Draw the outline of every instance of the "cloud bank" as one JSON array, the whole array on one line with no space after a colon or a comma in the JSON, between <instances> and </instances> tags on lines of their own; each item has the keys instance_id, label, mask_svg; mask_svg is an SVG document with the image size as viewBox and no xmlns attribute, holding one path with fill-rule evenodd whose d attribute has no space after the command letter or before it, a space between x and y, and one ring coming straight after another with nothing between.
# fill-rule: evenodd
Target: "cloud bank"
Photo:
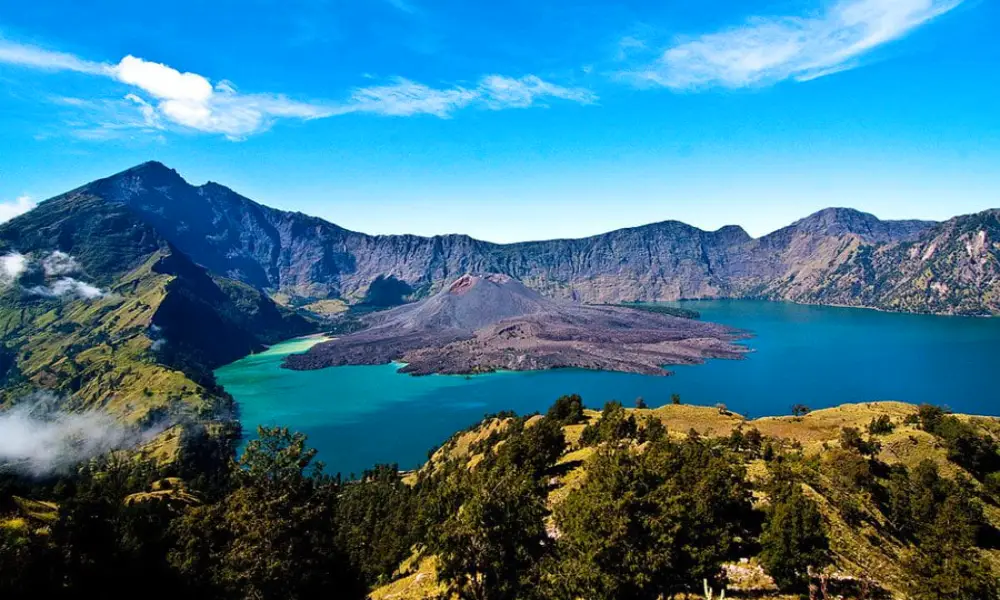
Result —
<instances>
[{"instance_id":1,"label":"cloud bank","mask_svg":"<svg viewBox=\"0 0 1000 600\"><path fill-rule=\"evenodd\" d=\"M666 49L656 61L630 74L637 80L679 90L694 90L714 87L735 88L772 83L789 79L804 81L855 68L863 56L880 46L903 37L919 26L959 6L963 0L839 0L815 16L754 17L741 26L683 41Z\"/></svg>"},{"instance_id":2,"label":"cloud bank","mask_svg":"<svg viewBox=\"0 0 1000 600\"><path fill-rule=\"evenodd\" d=\"M293 100L282 94L240 92L233 83L226 80L215 82L200 74L180 71L167 65L128 55L116 64L93 62L68 54L0 40L0 63L50 71L67 71L104 77L131 87L133 91L112 107L116 111L127 105L139 113L141 119L117 118L114 122L81 129L93 139L105 139L123 126L131 129L162 130L173 127L191 131L222 135L235 141L269 129L279 119L306 121L353 113L369 113L389 116L432 115L447 118L457 109L475 105L492 110L537 106L545 99L557 99L588 104L596 99L593 93L583 89L562 87L531 75L519 78L491 75L482 78L471 88L456 86L436 88L401 78L393 79L391 84L354 89L346 102L306 102ZM60 98L60 103L109 115L107 104L79 98Z\"/></svg>"},{"instance_id":3,"label":"cloud bank","mask_svg":"<svg viewBox=\"0 0 1000 600\"><path fill-rule=\"evenodd\" d=\"M59 399L50 393L36 393L26 398L9 410L0 413L0 470L9 469L36 476L65 471L78 463L118 449L130 448L148 442L168 426L164 423L141 429L126 427L106 413L97 410L75 413L59 410Z\"/></svg>"}]
</instances>

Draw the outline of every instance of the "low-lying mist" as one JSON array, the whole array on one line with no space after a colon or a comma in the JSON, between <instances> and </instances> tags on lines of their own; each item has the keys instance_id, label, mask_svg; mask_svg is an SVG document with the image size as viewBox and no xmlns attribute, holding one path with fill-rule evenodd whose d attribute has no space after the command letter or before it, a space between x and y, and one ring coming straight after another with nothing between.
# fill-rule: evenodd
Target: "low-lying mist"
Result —
<instances>
[{"instance_id":1,"label":"low-lying mist","mask_svg":"<svg viewBox=\"0 0 1000 600\"><path fill-rule=\"evenodd\" d=\"M169 426L168 422L160 422L143 428L131 427L123 424L104 411L69 412L61 409L59 399L50 393L36 393L22 400L9 410L0 413L0 471L11 470L34 476L42 476L66 471L79 462L116 450L134 447L149 441Z\"/></svg>"}]
</instances>

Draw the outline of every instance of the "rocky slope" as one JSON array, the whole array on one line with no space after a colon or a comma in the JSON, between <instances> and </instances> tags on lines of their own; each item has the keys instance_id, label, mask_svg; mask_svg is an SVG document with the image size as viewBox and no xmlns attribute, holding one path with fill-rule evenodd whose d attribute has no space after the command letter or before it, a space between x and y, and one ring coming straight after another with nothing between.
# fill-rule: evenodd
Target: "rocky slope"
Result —
<instances>
[{"instance_id":1,"label":"rocky slope","mask_svg":"<svg viewBox=\"0 0 1000 600\"><path fill-rule=\"evenodd\" d=\"M711 297L755 297L940 313L989 314L997 312L995 268L998 239L986 212L939 224L919 221L886 221L848 208L826 209L761 238L752 238L741 228L731 225L710 233L672 220L586 238L498 245L455 234L428 238L407 235L373 236L347 230L317 218L267 208L215 183L194 187L160 163L148 163L80 188L89 194L130 207L171 243L212 272L264 289L296 305L336 297L352 303L364 302L376 280L409 299L427 296L463 273L504 273L549 296L596 303ZM979 266L966 267L969 250L964 239L981 254ZM931 244L936 249L924 257Z\"/></svg>"},{"instance_id":2,"label":"rocky slope","mask_svg":"<svg viewBox=\"0 0 1000 600\"><path fill-rule=\"evenodd\" d=\"M295 369L311 369L342 365L381 364L399 360L408 364L401 371L419 375L435 373L458 374L489 372L499 370L532 370L569 367L664 375L663 365L699 363L706 358L740 358L744 350L732 343L741 333L719 325L621 307L589 306L546 298L506 275L489 274L481 276L464 275L430 298L365 317L361 322L369 328L313 347L305 354L288 356L285 366Z\"/></svg>"}]
</instances>

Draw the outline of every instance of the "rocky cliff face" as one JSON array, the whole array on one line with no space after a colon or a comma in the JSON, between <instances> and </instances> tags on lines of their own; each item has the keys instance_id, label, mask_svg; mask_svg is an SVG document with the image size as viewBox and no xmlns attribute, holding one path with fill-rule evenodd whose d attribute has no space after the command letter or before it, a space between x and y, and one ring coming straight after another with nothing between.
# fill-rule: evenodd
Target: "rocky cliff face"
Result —
<instances>
[{"instance_id":1,"label":"rocky cliff face","mask_svg":"<svg viewBox=\"0 0 1000 600\"><path fill-rule=\"evenodd\" d=\"M596 303L714 297L757 297L920 311L975 313L995 312L995 300L979 302L974 298L997 294L986 255L996 256L994 233L985 229L983 241L967 240L983 257L983 267L970 267L963 262L964 242L943 242L964 236L950 225L916 221L882 221L871 215L844 208L826 209L759 239L732 225L712 232L670 221L585 238L498 245L459 235L424 237L406 235L372 236L347 230L314 217L264 207L216 183L193 187L173 171L158 163L148 163L81 188L89 193L133 209L169 241L212 272L297 299L343 298L351 302L363 301L370 285L379 277L392 277L412 287L415 297L425 296L466 272L506 273L547 296ZM933 246L931 275L927 275L911 248Z\"/></svg>"},{"instance_id":2,"label":"rocky cliff face","mask_svg":"<svg viewBox=\"0 0 1000 600\"><path fill-rule=\"evenodd\" d=\"M807 302L871 306L890 310L979 315L1000 314L1000 210L991 210L976 214L957 217L927 231L915 239L878 245L862 245L817 280L814 286L798 295L796 299Z\"/></svg>"}]
</instances>

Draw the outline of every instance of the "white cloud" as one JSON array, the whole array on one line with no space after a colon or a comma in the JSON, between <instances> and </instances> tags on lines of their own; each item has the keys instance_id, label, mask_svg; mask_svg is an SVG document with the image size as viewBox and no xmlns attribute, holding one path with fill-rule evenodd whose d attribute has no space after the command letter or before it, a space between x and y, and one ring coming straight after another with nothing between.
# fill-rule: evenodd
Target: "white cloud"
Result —
<instances>
[{"instance_id":1,"label":"white cloud","mask_svg":"<svg viewBox=\"0 0 1000 600\"><path fill-rule=\"evenodd\" d=\"M56 71L72 71L89 74L106 75L109 67L105 64L84 60L72 54L51 51L28 45L19 44L0 39L0 63L12 64L32 68Z\"/></svg>"},{"instance_id":2,"label":"white cloud","mask_svg":"<svg viewBox=\"0 0 1000 600\"><path fill-rule=\"evenodd\" d=\"M334 111L325 106L294 101L281 95L267 94L241 94L229 81L221 81L214 85L207 78L194 73L182 72L163 64L148 61L128 55L110 71L117 80L138 88L154 99L151 103L136 94L129 94L125 98L137 104L147 124L152 127L159 127L162 119L181 126L203 132L223 134L235 140L268 129L276 118L312 119L330 116Z\"/></svg>"},{"instance_id":3,"label":"white cloud","mask_svg":"<svg viewBox=\"0 0 1000 600\"><path fill-rule=\"evenodd\" d=\"M449 89L437 89L398 77L392 85L374 86L356 89L352 94L350 102L343 108L344 112L370 112L390 116L407 116L417 114L429 114L447 118L454 110L467 106L478 97L476 92L462 87L456 87Z\"/></svg>"},{"instance_id":4,"label":"white cloud","mask_svg":"<svg viewBox=\"0 0 1000 600\"><path fill-rule=\"evenodd\" d=\"M680 42L665 50L655 62L629 75L638 80L676 89L697 89L711 87L735 88L772 83L787 79L805 81L856 67L863 56L874 48L903 37L917 27L957 7L964 0L839 0L816 16L757 17L738 27Z\"/></svg>"},{"instance_id":5,"label":"white cloud","mask_svg":"<svg viewBox=\"0 0 1000 600\"><path fill-rule=\"evenodd\" d=\"M43 259L42 263L44 274L48 277L57 277L77 273L82 269L74 257L64 252L56 250Z\"/></svg>"},{"instance_id":6,"label":"white cloud","mask_svg":"<svg viewBox=\"0 0 1000 600\"><path fill-rule=\"evenodd\" d=\"M35 475L41 475L65 470L82 461L119 449L133 447L150 441L172 423L164 420L144 428L127 427L105 412L97 410L74 413L61 409L62 400L50 393L38 392L23 398L9 410L0 412L0 470L11 468Z\"/></svg>"},{"instance_id":7,"label":"white cloud","mask_svg":"<svg viewBox=\"0 0 1000 600\"><path fill-rule=\"evenodd\" d=\"M24 273L25 273L28 267L28 259L23 255L16 252L12 252L0 257L0 285L10 284Z\"/></svg>"},{"instance_id":8,"label":"white cloud","mask_svg":"<svg viewBox=\"0 0 1000 600\"><path fill-rule=\"evenodd\" d=\"M76 298L89 300L108 296L102 289L68 275L80 273L81 267L73 256L57 250L50 253L40 260L13 251L0 257L0 289L15 286L27 295L51 298L72 299ZM44 282L24 288L17 280L30 271L31 277L37 282L36 277L44 278Z\"/></svg>"},{"instance_id":9,"label":"white cloud","mask_svg":"<svg viewBox=\"0 0 1000 600\"><path fill-rule=\"evenodd\" d=\"M21 196L11 202L0 203L0 224L4 223L31 210L37 206L37 202L28 196Z\"/></svg>"},{"instance_id":10,"label":"white cloud","mask_svg":"<svg viewBox=\"0 0 1000 600\"><path fill-rule=\"evenodd\" d=\"M25 292L32 295L54 298L78 298L90 300L102 297L105 295L104 291L97 287L71 277L62 277L47 285L34 286L25 289Z\"/></svg>"},{"instance_id":11,"label":"white cloud","mask_svg":"<svg viewBox=\"0 0 1000 600\"><path fill-rule=\"evenodd\" d=\"M406 0L386 0L386 2L394 8L405 13L410 14L415 14L419 12L415 5L411 3Z\"/></svg>"},{"instance_id":12,"label":"white cloud","mask_svg":"<svg viewBox=\"0 0 1000 600\"><path fill-rule=\"evenodd\" d=\"M585 88L568 88L547 82L533 75L517 78L494 75L482 77L475 87L470 88L459 86L441 89L431 87L400 78L390 85L374 86L356 89L353 93L350 102L342 108L340 112L367 112L390 116L407 116L417 114L431 114L445 119L457 110L474 104L493 110L529 107L546 98L560 99L585 104L593 103L598 97Z\"/></svg>"},{"instance_id":13,"label":"white cloud","mask_svg":"<svg viewBox=\"0 0 1000 600\"><path fill-rule=\"evenodd\" d=\"M517 79L495 75L484 77L480 84L480 90L486 103L490 108L499 109L514 107L520 108L532 106L538 98L556 98L584 104L593 103L598 98L591 91L581 88L569 88L560 86L544 81L536 76L530 75Z\"/></svg>"},{"instance_id":14,"label":"white cloud","mask_svg":"<svg viewBox=\"0 0 1000 600\"><path fill-rule=\"evenodd\" d=\"M596 96L587 89L558 86L531 74L520 78L491 75L481 78L475 87L454 86L437 88L397 77L391 83L354 89L346 102L313 103L297 101L280 94L242 93L226 79L215 83L201 74L180 71L167 65L128 55L116 64L90 62L68 54L0 41L0 62L24 67L78 72L106 77L131 87L134 91L115 101L60 98L55 101L74 109L91 111L98 124L76 122L73 134L85 139L101 140L116 137L124 130L137 130L154 133L169 127L224 135L231 139L240 139L266 130L278 119L309 120L359 112L395 116L426 114L446 118L459 109L474 105L493 110L534 106L546 99L559 99L586 104L596 101Z\"/></svg>"}]
</instances>

